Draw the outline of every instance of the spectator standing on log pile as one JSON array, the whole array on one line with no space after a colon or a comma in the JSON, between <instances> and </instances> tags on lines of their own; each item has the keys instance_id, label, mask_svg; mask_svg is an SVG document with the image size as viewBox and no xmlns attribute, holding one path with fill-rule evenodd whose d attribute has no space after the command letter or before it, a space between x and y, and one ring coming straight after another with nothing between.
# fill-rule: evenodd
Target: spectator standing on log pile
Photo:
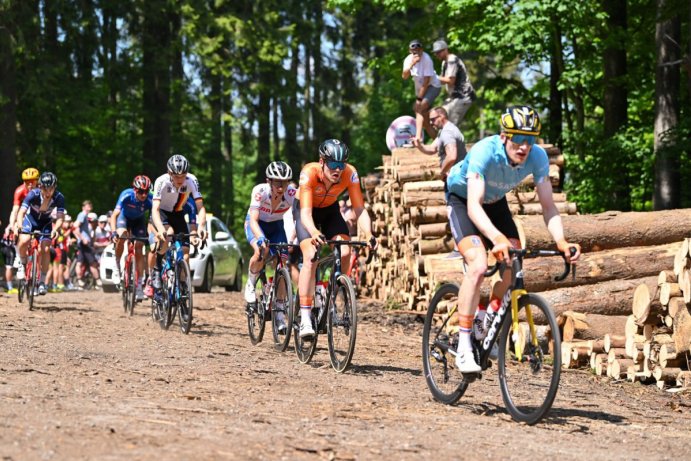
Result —
<instances>
[{"instance_id":1,"label":"spectator standing on log pile","mask_svg":"<svg viewBox=\"0 0 691 461\"><path fill-rule=\"evenodd\" d=\"M414 146L421 152L428 155L432 155L436 153L439 157L440 163L440 179L445 181L449 171L453 165L460 162L465 158L466 152L464 138L458 127L450 121L449 122L447 112L443 107L439 106L430 110L429 114L429 118L432 125L437 131L438 135L432 143L427 145L423 144L417 139L413 139Z\"/></svg>"},{"instance_id":2,"label":"spectator standing on log pile","mask_svg":"<svg viewBox=\"0 0 691 461\"><path fill-rule=\"evenodd\" d=\"M462 60L456 55L449 52L447 44L444 40L439 40L434 42L432 50L436 57L442 61L441 73L439 77L440 82L446 86L448 96L445 100L443 106L447 112L449 120L460 129L460 125L472 103L477 98L473 86L469 80L466 67Z\"/></svg>"},{"instance_id":3,"label":"spectator standing on log pile","mask_svg":"<svg viewBox=\"0 0 691 461\"><path fill-rule=\"evenodd\" d=\"M429 117L429 109L441 91L441 84L434 70L434 65L430 56L424 52L421 42L415 38L409 44L409 55L405 58L403 66L402 78L406 80L412 76L415 87L416 101L413 107L416 117L416 138L422 142L422 132L423 126L429 137L434 137L435 134L430 124Z\"/></svg>"}]
</instances>

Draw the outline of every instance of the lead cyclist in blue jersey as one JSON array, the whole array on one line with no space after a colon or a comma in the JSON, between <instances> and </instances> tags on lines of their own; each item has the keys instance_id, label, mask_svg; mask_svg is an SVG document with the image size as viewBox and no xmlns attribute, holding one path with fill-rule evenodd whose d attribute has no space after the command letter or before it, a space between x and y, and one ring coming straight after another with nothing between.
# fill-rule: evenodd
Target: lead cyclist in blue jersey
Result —
<instances>
[{"instance_id":1,"label":"lead cyclist in blue jersey","mask_svg":"<svg viewBox=\"0 0 691 461\"><path fill-rule=\"evenodd\" d=\"M485 318L474 321L474 315L480 299L480 289L487 266L486 248L490 247L497 260L509 261L508 247L520 248L519 235L511 214L505 195L529 175L533 175L545 222L560 251L568 255L571 247L577 250L571 257L571 262L576 261L580 255L580 245L566 242L561 218L553 200L548 158L544 149L536 144L542 126L537 112L529 106L513 106L507 108L500 118L500 134L485 138L474 145L462 163L458 163L452 167L447 178L447 197L449 220L453 237L466 265L466 273L461 285L458 298L459 326L459 345L455 363L461 373L476 373L482 371L473 356L470 334L474 326L476 339L483 339L494 316L491 308L498 305L510 282L510 268L505 272L500 283L495 284Z\"/></svg>"}]
</instances>

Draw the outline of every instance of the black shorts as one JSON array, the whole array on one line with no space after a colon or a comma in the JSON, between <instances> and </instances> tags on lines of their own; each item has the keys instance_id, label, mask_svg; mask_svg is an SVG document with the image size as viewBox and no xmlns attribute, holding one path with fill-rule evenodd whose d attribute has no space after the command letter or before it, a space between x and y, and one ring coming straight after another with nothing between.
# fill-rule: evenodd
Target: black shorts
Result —
<instances>
[{"instance_id":1,"label":"black shorts","mask_svg":"<svg viewBox=\"0 0 691 461\"><path fill-rule=\"evenodd\" d=\"M169 211L160 210L160 214L161 220L164 225L169 225L173 230L175 234L181 233L185 234L189 233L189 227L187 222L185 219L185 211L174 212L176 211L167 212ZM186 236L182 243L182 245L190 247L189 238Z\"/></svg>"},{"instance_id":2,"label":"black shorts","mask_svg":"<svg viewBox=\"0 0 691 461\"><path fill-rule=\"evenodd\" d=\"M85 245L80 242L78 248L77 261L83 265L96 267L97 261L95 253L93 248L89 245Z\"/></svg>"},{"instance_id":3,"label":"black shorts","mask_svg":"<svg viewBox=\"0 0 691 461\"><path fill-rule=\"evenodd\" d=\"M490 248L494 245L479 231L468 215L467 200L455 194L450 194L448 199L447 210L451 230L454 240L457 244L465 237L473 235L479 236L482 238L486 248ZM492 204L484 204L482 207L492 223L497 229L509 239L514 239L519 240L518 230L513 220L506 197Z\"/></svg>"},{"instance_id":4,"label":"black shorts","mask_svg":"<svg viewBox=\"0 0 691 461\"><path fill-rule=\"evenodd\" d=\"M13 264L14 260L16 256L16 253L14 245L10 245L2 244L1 246L0 253L4 256L5 266L10 268Z\"/></svg>"},{"instance_id":5,"label":"black shorts","mask_svg":"<svg viewBox=\"0 0 691 461\"><path fill-rule=\"evenodd\" d=\"M312 208L312 217L315 225L327 239L331 239L337 235L349 235L349 229L343 217L342 216L337 202L325 208ZM298 241L301 242L306 239L311 238L311 236L307 231L301 221L299 200L295 200L293 204L293 216L296 222L296 230Z\"/></svg>"}]
</instances>

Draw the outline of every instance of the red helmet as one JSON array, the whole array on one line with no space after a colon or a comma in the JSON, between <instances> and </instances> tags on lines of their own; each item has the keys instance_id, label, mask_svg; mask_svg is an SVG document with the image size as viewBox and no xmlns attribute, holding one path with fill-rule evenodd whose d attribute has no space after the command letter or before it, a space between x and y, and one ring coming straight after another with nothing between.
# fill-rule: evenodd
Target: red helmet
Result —
<instances>
[{"instance_id":1,"label":"red helmet","mask_svg":"<svg viewBox=\"0 0 691 461\"><path fill-rule=\"evenodd\" d=\"M134 178L132 185L134 189L146 190L148 191L151 187L151 182L150 178L144 175L139 175Z\"/></svg>"}]
</instances>

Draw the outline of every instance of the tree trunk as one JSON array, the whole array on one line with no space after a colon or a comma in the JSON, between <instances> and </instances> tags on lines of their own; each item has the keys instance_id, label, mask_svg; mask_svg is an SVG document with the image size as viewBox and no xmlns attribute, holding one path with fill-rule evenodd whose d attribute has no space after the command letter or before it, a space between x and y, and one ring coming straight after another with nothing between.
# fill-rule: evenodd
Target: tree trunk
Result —
<instances>
[{"instance_id":1,"label":"tree trunk","mask_svg":"<svg viewBox=\"0 0 691 461\"><path fill-rule=\"evenodd\" d=\"M548 137L549 142L557 144L561 144L562 130L562 116L561 101L563 96L562 92L559 88L559 83L562 73L562 46L561 41L562 37L559 16L553 15L551 19L551 46L550 50L552 57L550 60L550 85Z\"/></svg>"},{"instance_id":2,"label":"tree trunk","mask_svg":"<svg viewBox=\"0 0 691 461\"><path fill-rule=\"evenodd\" d=\"M270 141L271 133L270 129L271 95L271 82L272 78L266 71L260 72L259 99L259 103L257 109L258 128L257 137L257 151L256 174L255 182L262 182L265 178L265 170L270 160Z\"/></svg>"},{"instance_id":3,"label":"tree trunk","mask_svg":"<svg viewBox=\"0 0 691 461\"><path fill-rule=\"evenodd\" d=\"M291 48L291 60L290 71L287 73L285 85L287 94L281 101L282 122L285 132L284 136L283 159L292 167L295 177L299 171L301 163L301 153L298 146L297 135L297 127L300 117L300 113L297 106L297 99L296 95L299 89L297 84L299 64L299 49L295 42Z\"/></svg>"},{"instance_id":4,"label":"tree trunk","mask_svg":"<svg viewBox=\"0 0 691 461\"><path fill-rule=\"evenodd\" d=\"M218 185L222 184L222 166L223 162L222 147L222 102L223 98L222 89L222 76L218 73L208 72L208 77L211 89L209 97L209 103L211 111L211 121L209 146L204 163L211 166L210 171L210 184L214 185ZM209 187L205 193L208 198L204 200L207 210L219 214L222 210L222 201L221 194L223 187Z\"/></svg>"},{"instance_id":5,"label":"tree trunk","mask_svg":"<svg viewBox=\"0 0 691 461\"><path fill-rule=\"evenodd\" d=\"M654 146L655 150L655 178L653 202L653 209L658 210L676 208L680 205L681 187L679 171L679 155L675 148L676 144L673 131L678 126L680 109L679 104L680 72L679 60L680 56L679 49L681 23L678 16L669 17L670 0L657 0L658 20L656 27L655 39L657 52L655 98Z\"/></svg>"},{"instance_id":6,"label":"tree trunk","mask_svg":"<svg viewBox=\"0 0 691 461\"><path fill-rule=\"evenodd\" d=\"M591 215L570 215L561 217L566 238L570 241L580 244L584 252L599 251L607 249L640 246L659 245L681 241L688 236L691 228L691 213L687 210L667 210L652 212L608 212ZM521 226L526 237L526 246L530 248L554 248L555 244L541 216L516 216L515 221Z\"/></svg>"},{"instance_id":7,"label":"tree trunk","mask_svg":"<svg viewBox=\"0 0 691 461\"><path fill-rule=\"evenodd\" d=\"M6 225L11 211L13 194L14 190L13 185L20 183L17 169L16 144L16 135L17 117L16 113L17 99L14 47L15 37L14 23L11 11L4 10L0 16L0 182L3 186L0 190L0 217L3 229Z\"/></svg>"}]
</instances>

